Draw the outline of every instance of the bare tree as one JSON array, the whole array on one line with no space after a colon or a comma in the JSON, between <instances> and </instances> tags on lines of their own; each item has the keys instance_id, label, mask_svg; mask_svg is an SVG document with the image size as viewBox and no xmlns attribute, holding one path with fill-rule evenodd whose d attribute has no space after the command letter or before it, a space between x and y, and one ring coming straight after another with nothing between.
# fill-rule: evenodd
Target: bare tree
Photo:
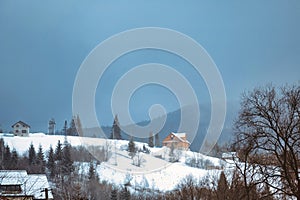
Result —
<instances>
[{"instance_id":1,"label":"bare tree","mask_svg":"<svg viewBox=\"0 0 300 200\"><path fill-rule=\"evenodd\" d=\"M243 146L242 150L248 150L247 154L249 159L246 163L256 163L260 173L263 177L265 183L279 194L295 197L300 200L300 180L299 176L300 162L300 85L285 86L278 89L271 85L265 87L259 88L243 95L240 112L237 120L235 124L236 133L236 138L235 143Z\"/></svg>"}]
</instances>

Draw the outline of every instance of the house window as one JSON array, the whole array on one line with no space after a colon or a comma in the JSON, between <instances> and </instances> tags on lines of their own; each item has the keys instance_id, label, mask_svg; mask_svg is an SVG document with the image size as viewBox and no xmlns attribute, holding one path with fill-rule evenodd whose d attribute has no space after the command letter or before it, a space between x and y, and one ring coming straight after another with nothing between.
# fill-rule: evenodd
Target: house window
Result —
<instances>
[{"instance_id":1,"label":"house window","mask_svg":"<svg viewBox=\"0 0 300 200\"><path fill-rule=\"evenodd\" d=\"M27 130L22 130L22 133L27 133Z\"/></svg>"},{"instance_id":2,"label":"house window","mask_svg":"<svg viewBox=\"0 0 300 200\"><path fill-rule=\"evenodd\" d=\"M19 124L17 124L16 126L18 129L19 125Z\"/></svg>"},{"instance_id":3,"label":"house window","mask_svg":"<svg viewBox=\"0 0 300 200\"><path fill-rule=\"evenodd\" d=\"M16 133L20 132L18 131L20 130L16 130Z\"/></svg>"},{"instance_id":4,"label":"house window","mask_svg":"<svg viewBox=\"0 0 300 200\"><path fill-rule=\"evenodd\" d=\"M26 127L24 124L23 127Z\"/></svg>"}]
</instances>

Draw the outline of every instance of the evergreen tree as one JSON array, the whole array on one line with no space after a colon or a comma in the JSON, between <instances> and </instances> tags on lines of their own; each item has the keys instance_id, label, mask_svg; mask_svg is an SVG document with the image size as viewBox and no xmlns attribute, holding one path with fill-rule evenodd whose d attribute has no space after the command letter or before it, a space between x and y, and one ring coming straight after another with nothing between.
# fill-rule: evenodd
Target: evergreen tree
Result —
<instances>
[{"instance_id":1,"label":"evergreen tree","mask_svg":"<svg viewBox=\"0 0 300 200\"><path fill-rule=\"evenodd\" d=\"M217 199L221 199L224 200L229 199L228 191L229 189L228 183L224 172L222 171L220 175L220 177L218 181L217 190Z\"/></svg>"},{"instance_id":2,"label":"evergreen tree","mask_svg":"<svg viewBox=\"0 0 300 200\"><path fill-rule=\"evenodd\" d=\"M128 191L127 187L124 187L122 190L120 195L120 199L125 200L130 200L131 196L129 191Z\"/></svg>"},{"instance_id":3,"label":"evergreen tree","mask_svg":"<svg viewBox=\"0 0 300 200\"><path fill-rule=\"evenodd\" d=\"M18 169L19 157L17 153L16 149L13 149L11 153L11 164L10 169L14 170Z\"/></svg>"},{"instance_id":4,"label":"evergreen tree","mask_svg":"<svg viewBox=\"0 0 300 200\"><path fill-rule=\"evenodd\" d=\"M148 143L149 147L154 147L153 136L152 132L151 134L150 132L149 139Z\"/></svg>"},{"instance_id":5,"label":"evergreen tree","mask_svg":"<svg viewBox=\"0 0 300 200\"><path fill-rule=\"evenodd\" d=\"M56 176L61 176L62 174L62 160L63 154L62 145L60 141L61 140L59 140L56 147L55 151L55 155L54 156L56 165L55 166L55 170Z\"/></svg>"},{"instance_id":6,"label":"evergreen tree","mask_svg":"<svg viewBox=\"0 0 300 200\"><path fill-rule=\"evenodd\" d=\"M121 135L121 131L120 126L117 115L116 115L114 119L113 125L112 128L112 132L110 138L111 139L122 139Z\"/></svg>"},{"instance_id":7,"label":"evergreen tree","mask_svg":"<svg viewBox=\"0 0 300 200\"><path fill-rule=\"evenodd\" d=\"M158 147L160 146L159 138L159 134L157 134L159 133L155 134L155 146Z\"/></svg>"},{"instance_id":8,"label":"evergreen tree","mask_svg":"<svg viewBox=\"0 0 300 200\"><path fill-rule=\"evenodd\" d=\"M75 122L77 130L78 136L81 135L82 137L83 133L81 121L79 115L76 116L76 121Z\"/></svg>"},{"instance_id":9,"label":"evergreen tree","mask_svg":"<svg viewBox=\"0 0 300 200\"><path fill-rule=\"evenodd\" d=\"M3 169L4 168L3 164L4 164L3 158L4 159L5 146L3 138L0 138L0 169Z\"/></svg>"},{"instance_id":10,"label":"evergreen tree","mask_svg":"<svg viewBox=\"0 0 300 200\"><path fill-rule=\"evenodd\" d=\"M33 144L31 142L29 149L29 156L28 157L29 165L33 165L36 164L36 152Z\"/></svg>"},{"instance_id":11,"label":"evergreen tree","mask_svg":"<svg viewBox=\"0 0 300 200\"><path fill-rule=\"evenodd\" d=\"M136 151L136 149L135 144L133 140L133 138L132 136L128 144L128 148L129 156L131 156L132 159L135 155Z\"/></svg>"},{"instance_id":12,"label":"evergreen tree","mask_svg":"<svg viewBox=\"0 0 300 200\"><path fill-rule=\"evenodd\" d=\"M50 172L50 176L52 179L55 175L55 163L54 152L52 147L51 145L49 150L48 157L47 167Z\"/></svg>"},{"instance_id":13,"label":"evergreen tree","mask_svg":"<svg viewBox=\"0 0 300 200\"><path fill-rule=\"evenodd\" d=\"M117 195L117 191L114 187L111 191L110 200L118 200Z\"/></svg>"},{"instance_id":14,"label":"evergreen tree","mask_svg":"<svg viewBox=\"0 0 300 200\"><path fill-rule=\"evenodd\" d=\"M5 148L3 158L3 165L4 169L9 169L10 167L11 157L11 153L10 149L8 145L6 145Z\"/></svg>"},{"instance_id":15,"label":"evergreen tree","mask_svg":"<svg viewBox=\"0 0 300 200\"><path fill-rule=\"evenodd\" d=\"M71 157L71 145L66 141L64 145L63 151L62 154L62 163L61 161L62 173L64 175L70 175L74 170L73 161Z\"/></svg>"},{"instance_id":16,"label":"evergreen tree","mask_svg":"<svg viewBox=\"0 0 300 200\"><path fill-rule=\"evenodd\" d=\"M61 161L62 159L62 145L60 141L61 140L59 140L56 147L55 152L55 160L57 161Z\"/></svg>"},{"instance_id":17,"label":"evergreen tree","mask_svg":"<svg viewBox=\"0 0 300 200\"><path fill-rule=\"evenodd\" d=\"M91 161L89 165L89 171L88 178L90 181L93 180L97 180L97 177L93 161Z\"/></svg>"},{"instance_id":18,"label":"evergreen tree","mask_svg":"<svg viewBox=\"0 0 300 200\"><path fill-rule=\"evenodd\" d=\"M65 120L63 130L62 131L65 136L67 135L67 131L68 129L67 124L67 120Z\"/></svg>"},{"instance_id":19,"label":"evergreen tree","mask_svg":"<svg viewBox=\"0 0 300 200\"><path fill-rule=\"evenodd\" d=\"M45 159L42 147L43 146L39 145L39 149L37 155L36 164L38 165L39 169L39 173L45 173Z\"/></svg>"},{"instance_id":20,"label":"evergreen tree","mask_svg":"<svg viewBox=\"0 0 300 200\"><path fill-rule=\"evenodd\" d=\"M70 126L67 130L67 135L74 136L78 136L78 133L76 127L75 121L75 117L73 117L70 123Z\"/></svg>"}]
</instances>

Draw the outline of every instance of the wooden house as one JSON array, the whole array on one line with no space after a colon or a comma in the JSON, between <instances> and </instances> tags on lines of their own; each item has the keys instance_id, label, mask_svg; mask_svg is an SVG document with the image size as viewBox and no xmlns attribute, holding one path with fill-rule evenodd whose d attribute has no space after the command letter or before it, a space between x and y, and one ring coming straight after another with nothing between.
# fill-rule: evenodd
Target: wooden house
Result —
<instances>
[{"instance_id":1,"label":"wooden house","mask_svg":"<svg viewBox=\"0 0 300 200\"><path fill-rule=\"evenodd\" d=\"M171 132L163 141L163 146L165 146L171 148L175 148L179 149L188 150L190 145L190 142L187 140L186 133L175 133Z\"/></svg>"}]
</instances>

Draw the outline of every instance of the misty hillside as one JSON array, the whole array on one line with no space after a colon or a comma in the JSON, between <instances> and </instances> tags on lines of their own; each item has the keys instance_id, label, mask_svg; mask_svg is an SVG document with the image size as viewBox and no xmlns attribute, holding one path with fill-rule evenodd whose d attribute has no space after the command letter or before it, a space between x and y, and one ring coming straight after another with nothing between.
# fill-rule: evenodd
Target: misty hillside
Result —
<instances>
[{"instance_id":1,"label":"misty hillside","mask_svg":"<svg viewBox=\"0 0 300 200\"><path fill-rule=\"evenodd\" d=\"M193 139L189 137L189 133L193 130L184 130L186 131L189 141L193 142L191 144L190 149L194 151L199 151L200 148L210 122L210 106L200 105L199 110L200 108L200 122L196 137ZM171 132L177 132L178 130L181 118L181 111L188 113L187 115L192 119L192 116L194 116L195 108L192 106L187 106L172 112L168 113L165 125L159 133L160 144L164 138ZM233 121L237 114L237 106L232 104L228 104L227 109L226 118L223 130L220 137L218 141L219 144L223 144L228 142L232 139L233 133L232 127ZM85 129L84 136L92 137L96 137L98 132L99 132L98 128ZM110 137L112 128L109 126L103 126L102 129L108 138ZM151 122L148 120L143 120L145 121L138 122L137 125L141 126L145 126ZM122 131L121 134L123 139L129 139L129 135ZM147 142L147 138L135 138L136 141ZM162 120L162 117L154 119L157 120ZM126 127L130 129L130 125ZM151 131L149 129L149 134Z\"/></svg>"}]
</instances>

